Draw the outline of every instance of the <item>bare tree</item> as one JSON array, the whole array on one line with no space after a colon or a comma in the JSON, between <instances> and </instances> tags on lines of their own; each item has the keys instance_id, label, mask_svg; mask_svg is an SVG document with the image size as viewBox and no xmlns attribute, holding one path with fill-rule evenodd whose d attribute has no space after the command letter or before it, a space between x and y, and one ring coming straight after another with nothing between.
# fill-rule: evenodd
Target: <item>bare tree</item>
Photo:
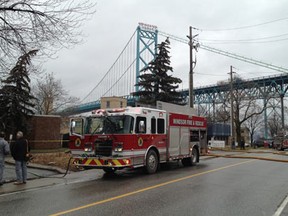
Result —
<instances>
[{"instance_id":1,"label":"bare tree","mask_svg":"<svg viewBox=\"0 0 288 216\"><path fill-rule=\"evenodd\" d=\"M50 56L63 47L67 47L79 43L81 40L81 24L94 13L96 3L92 0L9 0L0 0L0 72L5 72L10 66L10 62L15 59L20 55L26 53L30 50L36 49L40 50L38 55L42 54Z\"/></svg>"},{"instance_id":2,"label":"bare tree","mask_svg":"<svg viewBox=\"0 0 288 216\"><path fill-rule=\"evenodd\" d=\"M257 96L254 95L249 89L253 88L253 82L252 84L246 83L242 80L240 76L235 76L234 81L233 79L234 86L236 86L233 90L233 109L234 111L233 116L233 120L235 127L236 135L236 139L238 143L241 141L241 128L244 123L255 116L259 116L261 114L267 109L267 106L262 106L261 108L258 104ZM230 116L230 120L231 119L230 110L231 110L230 99L230 95L226 97L225 96L223 103L222 109L226 112L226 116ZM269 100L269 98L266 98L267 103Z\"/></svg>"},{"instance_id":3,"label":"bare tree","mask_svg":"<svg viewBox=\"0 0 288 216\"><path fill-rule=\"evenodd\" d=\"M272 98L274 99L269 102L269 108L270 108L267 116L268 120L267 122L271 137L277 136L276 135L280 132L287 131L287 125L284 125L284 129L282 126L282 118L281 107L281 103L280 98ZM283 117L285 123L285 116L287 116L288 111L286 106L284 106L284 115ZM284 105L286 104L286 101L284 101Z\"/></svg>"},{"instance_id":4,"label":"bare tree","mask_svg":"<svg viewBox=\"0 0 288 216\"><path fill-rule=\"evenodd\" d=\"M271 136L273 137L277 135L278 133L283 131L283 129L281 123L281 117L277 112L273 112L273 114L269 117L268 122L268 126L270 130Z\"/></svg>"},{"instance_id":5,"label":"bare tree","mask_svg":"<svg viewBox=\"0 0 288 216\"><path fill-rule=\"evenodd\" d=\"M215 119L216 122L229 123L229 119L231 119L230 111L226 109L228 108L223 105L222 105L216 110Z\"/></svg>"},{"instance_id":6,"label":"bare tree","mask_svg":"<svg viewBox=\"0 0 288 216\"><path fill-rule=\"evenodd\" d=\"M64 90L63 86L62 85L61 80L57 80L54 76L53 73L46 75L45 79L38 81L36 86L33 88L34 95L37 99L36 104L36 112L40 114L47 115L52 114L58 111L63 108L65 108L70 105L75 105L79 100L78 98L69 96L68 92Z\"/></svg>"},{"instance_id":7,"label":"bare tree","mask_svg":"<svg viewBox=\"0 0 288 216\"><path fill-rule=\"evenodd\" d=\"M239 143L241 139L241 127L244 122L253 117L259 115L263 113L267 107L265 106L260 107L257 102L256 97L252 95L249 95L245 90L245 88L241 89L233 90L234 98L233 104L234 108L234 121L237 139Z\"/></svg>"},{"instance_id":8,"label":"bare tree","mask_svg":"<svg viewBox=\"0 0 288 216\"><path fill-rule=\"evenodd\" d=\"M252 110L251 108L250 112L252 112L254 112L249 114L251 117L244 122L244 125L249 129L250 139L252 143L253 139L253 138L257 128L259 128L263 123L263 117L260 116L262 115L251 115L251 114L255 113L256 110L256 114L257 113L261 112L262 108L257 105L253 111Z\"/></svg>"}]
</instances>

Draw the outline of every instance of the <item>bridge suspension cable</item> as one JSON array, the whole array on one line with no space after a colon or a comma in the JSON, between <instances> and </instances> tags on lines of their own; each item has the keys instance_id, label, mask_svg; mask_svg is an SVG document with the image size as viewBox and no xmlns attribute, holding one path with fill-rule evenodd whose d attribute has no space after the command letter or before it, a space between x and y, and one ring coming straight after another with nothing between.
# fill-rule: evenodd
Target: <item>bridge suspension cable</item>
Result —
<instances>
[{"instance_id":1,"label":"bridge suspension cable","mask_svg":"<svg viewBox=\"0 0 288 216\"><path fill-rule=\"evenodd\" d=\"M136 45L135 39L136 41L136 29L129 40L112 65L91 91L81 100L80 104L98 100L104 96L111 96L128 95L133 91L135 79L135 69L132 67L135 65L136 53L135 55Z\"/></svg>"}]
</instances>

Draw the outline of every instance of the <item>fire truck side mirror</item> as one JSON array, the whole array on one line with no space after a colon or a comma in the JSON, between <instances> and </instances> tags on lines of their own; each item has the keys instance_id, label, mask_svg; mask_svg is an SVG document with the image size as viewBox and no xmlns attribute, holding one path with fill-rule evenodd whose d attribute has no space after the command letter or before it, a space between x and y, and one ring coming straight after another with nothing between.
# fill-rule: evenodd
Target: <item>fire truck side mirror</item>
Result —
<instances>
[{"instance_id":1,"label":"fire truck side mirror","mask_svg":"<svg viewBox=\"0 0 288 216\"><path fill-rule=\"evenodd\" d=\"M73 119L71 122L71 132L72 134L75 130L76 123Z\"/></svg>"},{"instance_id":2,"label":"fire truck side mirror","mask_svg":"<svg viewBox=\"0 0 288 216\"><path fill-rule=\"evenodd\" d=\"M139 130L139 133L145 133L146 132L145 127L145 122L141 120L139 123L138 127L139 126L138 130L139 128L138 132Z\"/></svg>"},{"instance_id":3,"label":"fire truck side mirror","mask_svg":"<svg viewBox=\"0 0 288 216\"><path fill-rule=\"evenodd\" d=\"M76 121L74 120L72 120L70 124L70 134L74 134L75 133Z\"/></svg>"}]
</instances>

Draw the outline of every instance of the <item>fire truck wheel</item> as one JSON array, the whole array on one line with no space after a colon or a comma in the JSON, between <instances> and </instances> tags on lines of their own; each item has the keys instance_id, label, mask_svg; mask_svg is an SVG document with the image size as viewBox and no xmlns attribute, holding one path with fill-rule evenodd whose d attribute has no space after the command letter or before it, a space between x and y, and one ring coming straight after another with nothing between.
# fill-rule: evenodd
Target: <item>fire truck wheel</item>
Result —
<instances>
[{"instance_id":1,"label":"fire truck wheel","mask_svg":"<svg viewBox=\"0 0 288 216\"><path fill-rule=\"evenodd\" d=\"M195 148L193 148L192 152L191 161L191 165L196 165L197 161L199 157L199 153L197 149Z\"/></svg>"},{"instance_id":2,"label":"fire truck wheel","mask_svg":"<svg viewBox=\"0 0 288 216\"><path fill-rule=\"evenodd\" d=\"M196 165L199 155L198 150L195 148L193 148L191 157L182 159L182 162L183 166L191 166Z\"/></svg>"},{"instance_id":3,"label":"fire truck wheel","mask_svg":"<svg viewBox=\"0 0 288 216\"><path fill-rule=\"evenodd\" d=\"M146 171L148 174L152 174L156 172L158 168L159 162L159 160L156 152L154 151L156 150L151 149L148 153L146 159L146 168L145 166Z\"/></svg>"},{"instance_id":4,"label":"fire truck wheel","mask_svg":"<svg viewBox=\"0 0 288 216\"><path fill-rule=\"evenodd\" d=\"M104 169L103 167L103 170L104 172L109 174L110 173L115 173L116 169L116 168L105 167Z\"/></svg>"},{"instance_id":5,"label":"fire truck wheel","mask_svg":"<svg viewBox=\"0 0 288 216\"><path fill-rule=\"evenodd\" d=\"M191 158L183 158L181 161L184 167L185 166L189 166L189 159Z\"/></svg>"}]
</instances>

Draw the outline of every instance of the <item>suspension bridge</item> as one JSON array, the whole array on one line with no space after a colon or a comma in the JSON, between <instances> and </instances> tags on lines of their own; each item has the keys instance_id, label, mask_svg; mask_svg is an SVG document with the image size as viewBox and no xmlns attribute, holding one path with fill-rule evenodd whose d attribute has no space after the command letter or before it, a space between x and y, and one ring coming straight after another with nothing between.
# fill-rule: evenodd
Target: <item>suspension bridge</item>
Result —
<instances>
[{"instance_id":1,"label":"suspension bridge","mask_svg":"<svg viewBox=\"0 0 288 216\"><path fill-rule=\"evenodd\" d=\"M73 114L86 112L100 108L100 101L101 97L120 96L126 98L129 105L134 106L136 99L130 94L140 89L137 85L140 71L150 63L155 57L157 51L158 37L160 36L169 37L169 39L188 45L190 40L178 37L158 30L157 26L140 23L115 61L109 69L90 92L82 99L78 105L66 109L65 112ZM258 79L244 80L234 86L234 88L247 88L247 94L253 94L258 98L276 97L282 99L287 95L288 87L288 69L256 60L208 46L194 39L193 43L197 44L199 48L216 54L221 55L266 68L276 71L282 74L276 76L262 77ZM222 103L230 89L228 83L202 87L193 89L194 101L195 105L202 106L205 104L207 110L211 109L211 105L217 103ZM187 98L189 93L188 89L179 89Z\"/></svg>"}]
</instances>

